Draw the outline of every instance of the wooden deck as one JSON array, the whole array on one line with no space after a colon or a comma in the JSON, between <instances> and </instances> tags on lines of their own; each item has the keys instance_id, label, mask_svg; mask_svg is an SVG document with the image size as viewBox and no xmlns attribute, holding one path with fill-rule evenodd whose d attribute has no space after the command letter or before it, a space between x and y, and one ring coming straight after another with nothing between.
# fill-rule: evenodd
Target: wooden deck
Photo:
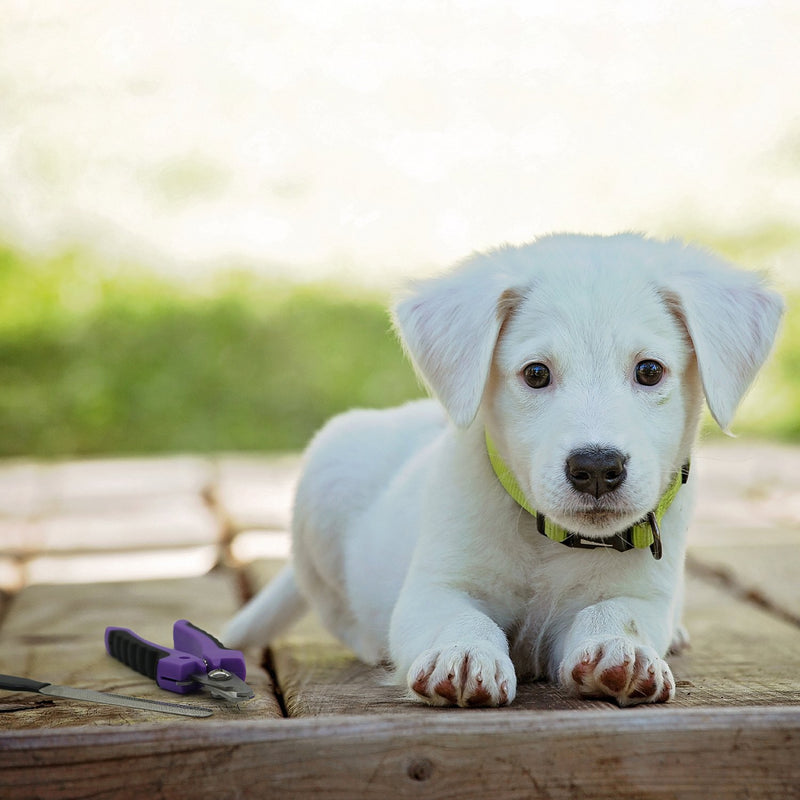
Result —
<instances>
[{"instance_id":1,"label":"wooden deck","mask_svg":"<svg viewBox=\"0 0 800 800\"><path fill-rule=\"evenodd\" d=\"M515 704L503 710L436 710L413 704L385 682L383 672L360 664L309 617L267 656L250 652L248 678L257 698L235 709L198 695L189 701L216 707L213 718L191 719L0 691L0 798L261 798L265 797L386 798L800 798L800 468L800 450L735 442L704 447L694 461L703 485L691 541L687 618L693 647L671 661L677 682L677 699L667 706L621 710L609 703L576 701L545 683L523 685ZM185 617L212 632L278 567L286 552L289 502L298 460L223 457L96 461L58 464L0 463L0 671L52 682L174 701L179 700L105 655L102 634L107 625L130 627L153 641L169 642L173 620Z\"/></svg>"}]
</instances>

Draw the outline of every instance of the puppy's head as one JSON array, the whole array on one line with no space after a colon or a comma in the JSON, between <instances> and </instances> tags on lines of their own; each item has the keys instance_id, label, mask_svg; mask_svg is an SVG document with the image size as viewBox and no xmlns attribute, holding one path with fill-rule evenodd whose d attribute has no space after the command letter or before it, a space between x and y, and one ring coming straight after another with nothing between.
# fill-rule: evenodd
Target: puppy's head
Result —
<instances>
[{"instance_id":1,"label":"puppy's head","mask_svg":"<svg viewBox=\"0 0 800 800\"><path fill-rule=\"evenodd\" d=\"M417 285L395 308L396 327L417 370L458 426L485 425L532 506L560 525L590 537L621 531L655 507L674 473L688 456L704 396L716 421L726 430L740 401L769 352L783 308L779 297L764 287L756 275L734 269L698 249L625 235L612 237L552 236L520 248L507 248L475 256L442 277Z\"/></svg>"}]
</instances>

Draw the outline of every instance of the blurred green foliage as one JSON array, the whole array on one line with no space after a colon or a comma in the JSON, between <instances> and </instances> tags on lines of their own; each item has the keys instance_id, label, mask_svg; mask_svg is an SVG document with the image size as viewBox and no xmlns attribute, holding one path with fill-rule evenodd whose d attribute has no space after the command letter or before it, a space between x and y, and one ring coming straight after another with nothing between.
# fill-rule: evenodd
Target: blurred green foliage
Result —
<instances>
[{"instance_id":1,"label":"blurred green foliage","mask_svg":"<svg viewBox=\"0 0 800 800\"><path fill-rule=\"evenodd\" d=\"M352 406L386 406L421 395L418 384L393 334L382 297L355 296L327 286L298 287L231 272L196 289L134 269L109 274L76 255L30 264L8 248L0 250L0 454L41 456L188 451L300 449L328 416Z\"/></svg>"},{"instance_id":2,"label":"blurred green foliage","mask_svg":"<svg viewBox=\"0 0 800 800\"><path fill-rule=\"evenodd\" d=\"M327 417L354 406L385 407L422 394L389 324L385 297L320 285L307 288L234 271L193 286L137 269L103 269L78 253L36 261L0 246L0 456L33 456L300 449ZM734 428L735 432L800 441L800 318L792 301L775 355L742 407Z\"/></svg>"}]
</instances>

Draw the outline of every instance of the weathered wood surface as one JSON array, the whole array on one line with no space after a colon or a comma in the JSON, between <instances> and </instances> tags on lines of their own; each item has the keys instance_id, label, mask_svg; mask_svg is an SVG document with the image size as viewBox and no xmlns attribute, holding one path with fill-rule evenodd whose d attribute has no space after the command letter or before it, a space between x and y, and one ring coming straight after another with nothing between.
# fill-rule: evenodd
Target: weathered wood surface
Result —
<instances>
[{"instance_id":1,"label":"weathered wood surface","mask_svg":"<svg viewBox=\"0 0 800 800\"><path fill-rule=\"evenodd\" d=\"M16 590L29 583L97 580L99 575L110 581L144 577L198 574L211 568L218 558L218 524L206 499L208 487L214 484L214 464L209 460L187 457L167 457L154 459L111 459L45 464L22 462L0 463L0 586Z\"/></svg>"},{"instance_id":2,"label":"weathered wood surface","mask_svg":"<svg viewBox=\"0 0 800 800\"><path fill-rule=\"evenodd\" d=\"M696 573L708 578L716 575L730 592L765 606L800 625L800 452L795 447L733 441L702 447L692 462L701 483L697 506L690 531L690 564Z\"/></svg>"},{"instance_id":3,"label":"weathered wood surface","mask_svg":"<svg viewBox=\"0 0 800 800\"><path fill-rule=\"evenodd\" d=\"M385 668L366 666L324 629L315 614L309 613L289 632L270 648L269 658L289 716L296 717L351 714L378 715L390 713L408 715L429 715L430 710L408 697L405 689L393 681ZM543 683L528 683L520 686L517 701L509 708L516 710L530 709L543 710L586 709L592 707L602 710L613 707L600 701L582 701L568 696L557 688ZM253 563L248 570L248 583L252 586L262 586L280 569L281 562L269 560Z\"/></svg>"},{"instance_id":4,"label":"weathered wood surface","mask_svg":"<svg viewBox=\"0 0 800 800\"><path fill-rule=\"evenodd\" d=\"M800 655L800 628L750 603L735 598L709 582L690 575L687 590L686 620L692 644L684 653L669 658L677 683L677 696L671 705L683 707L749 705L800 705L800 672L796 669ZM370 668L356 660L349 651L324 631L313 614L308 615L288 634L271 648L271 661L289 713L294 716L333 714L381 714L391 710L406 713L426 713L423 707L405 698L405 691L388 682L386 671L379 667ZM572 699L556 686L541 682L520 684L518 695L510 710L618 709L610 703ZM253 583L261 586L277 569L275 562L262 562L252 566Z\"/></svg>"},{"instance_id":5,"label":"weathered wood surface","mask_svg":"<svg viewBox=\"0 0 800 800\"><path fill-rule=\"evenodd\" d=\"M179 695L159 689L156 684L105 654L103 633L108 624L130 628L146 639L159 644L172 645L172 623L184 617L212 633L218 631L237 603L232 576L219 572L198 578L167 581L32 586L21 593L11 606L0 632L0 672L53 683L173 702L182 702L214 708L214 719L237 720L241 718L281 717L271 680L256 660L248 663L248 681L257 693L256 698L238 708L212 699L204 693ZM83 703L35 694L0 692L0 731L92 725L112 725L178 721L182 723L196 720L123 707Z\"/></svg>"},{"instance_id":6,"label":"weathered wood surface","mask_svg":"<svg viewBox=\"0 0 800 800\"><path fill-rule=\"evenodd\" d=\"M0 798L103 798L305 797L319 793L328 797L713 798L800 798L800 619L798 609L800 550L800 494L793 486L800 471L800 450L735 443L704 447L693 462L701 478L700 502L691 538L687 614L693 647L671 661L678 683L678 698L668 706L621 710L609 703L575 701L546 683L523 684L514 706L498 711L430 709L407 700L402 689L386 684L384 671L360 664L310 616L272 649L271 662L280 692L276 696L269 674L259 669L260 653L250 653L248 678L258 697L237 711L220 707L212 719L189 719L0 691ZM298 460L222 459L157 459L116 461L56 465L0 464L0 588L0 670L55 682L180 701L104 654L102 639L106 624L128 626L154 641L169 642L173 620L184 617L216 633L248 587L252 591L278 566L276 560L240 565L235 558L271 554L286 524ZM194 577L142 581L164 573ZM200 575L217 560L233 565ZM89 583L85 577L117 579L116 583Z\"/></svg>"},{"instance_id":7,"label":"weathered wood surface","mask_svg":"<svg viewBox=\"0 0 800 800\"><path fill-rule=\"evenodd\" d=\"M619 800L665 799L794 800L800 790L800 718L793 708L700 709L640 708L613 715L597 710L512 714L501 711L429 711L425 716L331 717L304 720L126 727L113 733L95 729L22 732L12 739L2 738L0 789L4 798L169 798L173 800L213 798L378 798L517 798Z\"/></svg>"},{"instance_id":8,"label":"weathered wood surface","mask_svg":"<svg viewBox=\"0 0 800 800\"><path fill-rule=\"evenodd\" d=\"M300 466L300 456L289 454L266 459L252 456L229 456L219 460L216 467L215 498L220 508L223 509L233 531L245 531L254 529L286 531L289 527L292 498Z\"/></svg>"}]
</instances>

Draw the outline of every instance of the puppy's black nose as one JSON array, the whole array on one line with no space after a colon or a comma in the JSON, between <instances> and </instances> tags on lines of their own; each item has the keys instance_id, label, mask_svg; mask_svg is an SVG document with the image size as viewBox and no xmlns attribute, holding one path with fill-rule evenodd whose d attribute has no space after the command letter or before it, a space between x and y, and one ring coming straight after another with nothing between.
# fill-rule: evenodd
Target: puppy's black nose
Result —
<instances>
[{"instance_id":1,"label":"puppy's black nose","mask_svg":"<svg viewBox=\"0 0 800 800\"><path fill-rule=\"evenodd\" d=\"M578 491L590 494L597 498L618 488L624 481L626 477L625 463L627 458L617 449L596 447L573 451L568 457L566 463L566 474L569 481Z\"/></svg>"}]
</instances>

